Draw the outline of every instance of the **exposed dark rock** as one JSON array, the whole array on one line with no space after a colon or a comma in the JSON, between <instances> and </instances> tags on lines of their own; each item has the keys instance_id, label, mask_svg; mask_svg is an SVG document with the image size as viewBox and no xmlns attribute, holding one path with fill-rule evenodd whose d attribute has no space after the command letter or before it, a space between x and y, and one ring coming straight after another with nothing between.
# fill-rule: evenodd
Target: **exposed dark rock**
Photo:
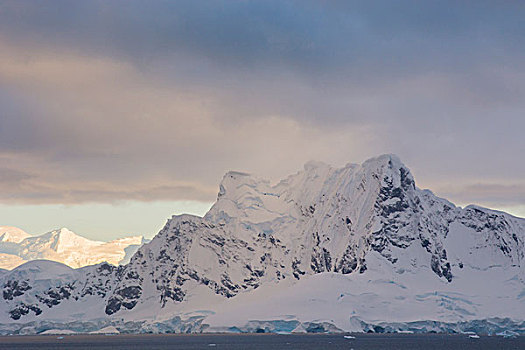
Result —
<instances>
[{"instance_id":1,"label":"exposed dark rock","mask_svg":"<svg viewBox=\"0 0 525 350\"><path fill-rule=\"evenodd\" d=\"M23 281L9 280L4 284L3 289L3 296L4 300L13 300L13 298L23 295L26 291L31 290L32 288L28 283L27 281Z\"/></svg>"}]
</instances>

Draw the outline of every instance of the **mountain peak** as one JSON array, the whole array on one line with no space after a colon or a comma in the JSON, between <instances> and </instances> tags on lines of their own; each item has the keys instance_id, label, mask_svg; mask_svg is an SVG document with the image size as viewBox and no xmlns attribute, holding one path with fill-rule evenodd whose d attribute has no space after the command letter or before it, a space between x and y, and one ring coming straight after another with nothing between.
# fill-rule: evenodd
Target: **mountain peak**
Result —
<instances>
[{"instance_id":1,"label":"mountain peak","mask_svg":"<svg viewBox=\"0 0 525 350\"><path fill-rule=\"evenodd\" d=\"M262 183L268 183L268 181L257 178L248 173L236 171L229 171L224 175L219 187L218 199L225 197L230 198L235 198L238 194L243 192L248 188L253 188L257 186Z\"/></svg>"},{"instance_id":2,"label":"mountain peak","mask_svg":"<svg viewBox=\"0 0 525 350\"><path fill-rule=\"evenodd\" d=\"M65 227L61 227L61 228L51 231L52 232L55 234L65 238L66 237L80 237L79 235Z\"/></svg>"},{"instance_id":3,"label":"mountain peak","mask_svg":"<svg viewBox=\"0 0 525 350\"><path fill-rule=\"evenodd\" d=\"M93 247L98 245L103 244L103 242L93 241L79 235L68 229L64 227L46 233L40 236L35 237L31 238L40 245L48 245L50 249L54 250L57 253L62 253L73 250L78 249L80 246L83 249L89 249Z\"/></svg>"},{"instance_id":4,"label":"mountain peak","mask_svg":"<svg viewBox=\"0 0 525 350\"><path fill-rule=\"evenodd\" d=\"M392 170L397 171L402 168L409 171L408 167L403 163L397 155L393 154L384 154L379 156L370 158L364 161L361 166L368 169L378 169L387 168Z\"/></svg>"},{"instance_id":5,"label":"mountain peak","mask_svg":"<svg viewBox=\"0 0 525 350\"><path fill-rule=\"evenodd\" d=\"M378 162L390 162L399 165L404 165L400 159L396 154L388 153L384 154L382 154L378 156L372 157L364 161L366 162L363 163Z\"/></svg>"},{"instance_id":6,"label":"mountain peak","mask_svg":"<svg viewBox=\"0 0 525 350\"><path fill-rule=\"evenodd\" d=\"M383 174L382 185L392 186L395 188L401 188L404 190L415 189L415 181L410 170L400 159L396 154L385 154L377 157L371 158L365 161L361 166L367 171L373 174Z\"/></svg>"},{"instance_id":7,"label":"mountain peak","mask_svg":"<svg viewBox=\"0 0 525 350\"><path fill-rule=\"evenodd\" d=\"M4 242L19 243L25 239L26 238L31 237L31 235L30 235L24 231L16 227L8 226L0 226L0 242Z\"/></svg>"}]
</instances>

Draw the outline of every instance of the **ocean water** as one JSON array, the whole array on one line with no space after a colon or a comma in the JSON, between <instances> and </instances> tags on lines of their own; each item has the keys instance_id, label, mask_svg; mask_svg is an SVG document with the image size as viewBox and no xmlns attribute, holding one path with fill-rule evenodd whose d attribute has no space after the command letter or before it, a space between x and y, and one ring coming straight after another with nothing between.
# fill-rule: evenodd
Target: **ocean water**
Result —
<instances>
[{"instance_id":1,"label":"ocean water","mask_svg":"<svg viewBox=\"0 0 525 350\"><path fill-rule=\"evenodd\" d=\"M478 339L473 339L466 335L449 335L433 334L425 335L403 334L354 334L355 339L348 339L341 335L272 335L268 334L230 335L218 335L205 334L201 335L117 335L107 336L103 335L27 336L6 336L0 337L0 349L23 349L54 350L61 349L84 350L132 350L139 349L164 350L171 349L267 349L271 350L292 349L308 350L313 349L352 349L356 350L389 349L408 350L406 349L429 350L436 349L459 350L480 349L484 350L495 349L525 349L525 337L510 339L493 336L482 336Z\"/></svg>"}]
</instances>

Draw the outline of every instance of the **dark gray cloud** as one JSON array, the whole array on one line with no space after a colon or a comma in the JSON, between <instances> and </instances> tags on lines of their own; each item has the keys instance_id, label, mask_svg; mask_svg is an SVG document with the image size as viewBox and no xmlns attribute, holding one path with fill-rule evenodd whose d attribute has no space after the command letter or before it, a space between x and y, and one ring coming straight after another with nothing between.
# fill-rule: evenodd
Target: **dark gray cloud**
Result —
<instances>
[{"instance_id":1,"label":"dark gray cloud","mask_svg":"<svg viewBox=\"0 0 525 350\"><path fill-rule=\"evenodd\" d=\"M113 197L120 199L214 199L213 191L223 172L232 168L260 173L275 179L299 168L304 160L319 159L339 165L382 153L398 153L413 170L422 187L451 188L455 181L464 186L446 194L462 202L470 192L463 189L479 183L522 186L524 173L525 129L525 6L519 2L353 1L0 1L0 155L3 177L15 181L19 173L19 184L1 200L60 202L67 192L67 202L108 201ZM492 194L472 191L472 201L496 203ZM497 203L522 204L523 200L503 191Z\"/></svg>"},{"instance_id":2,"label":"dark gray cloud","mask_svg":"<svg viewBox=\"0 0 525 350\"><path fill-rule=\"evenodd\" d=\"M508 2L502 3L486 2L466 3L435 1L380 1L376 2L350 1L209 1L202 3L191 1L63 1L3 1L0 16L0 31L12 41L24 41L48 47L64 47L93 54L116 55L145 65L163 56L181 53L207 58L223 67L257 69L273 66L284 66L299 70L302 74L322 78L325 74L369 80L374 77L382 80L385 75L401 77L415 70L439 70L452 71L490 62L517 63L525 52L525 39L523 35L524 4Z\"/></svg>"}]
</instances>

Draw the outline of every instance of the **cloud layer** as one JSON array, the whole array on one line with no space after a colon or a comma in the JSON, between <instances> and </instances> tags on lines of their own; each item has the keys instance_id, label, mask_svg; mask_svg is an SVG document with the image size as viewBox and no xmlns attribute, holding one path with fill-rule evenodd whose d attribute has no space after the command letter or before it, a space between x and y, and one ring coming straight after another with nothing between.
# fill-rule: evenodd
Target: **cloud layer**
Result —
<instances>
[{"instance_id":1,"label":"cloud layer","mask_svg":"<svg viewBox=\"0 0 525 350\"><path fill-rule=\"evenodd\" d=\"M193 1L66 1L40 2L0 1L0 202L5 203L103 203L122 200L214 200L220 176L230 168L252 172L275 179L300 169L303 163L313 158L337 165L360 161L380 153L396 153L412 168L420 184L462 203L474 202L497 206L524 205L525 102L525 6L515 3L398 2L252 1L212 1L197 4Z\"/></svg>"}]
</instances>

